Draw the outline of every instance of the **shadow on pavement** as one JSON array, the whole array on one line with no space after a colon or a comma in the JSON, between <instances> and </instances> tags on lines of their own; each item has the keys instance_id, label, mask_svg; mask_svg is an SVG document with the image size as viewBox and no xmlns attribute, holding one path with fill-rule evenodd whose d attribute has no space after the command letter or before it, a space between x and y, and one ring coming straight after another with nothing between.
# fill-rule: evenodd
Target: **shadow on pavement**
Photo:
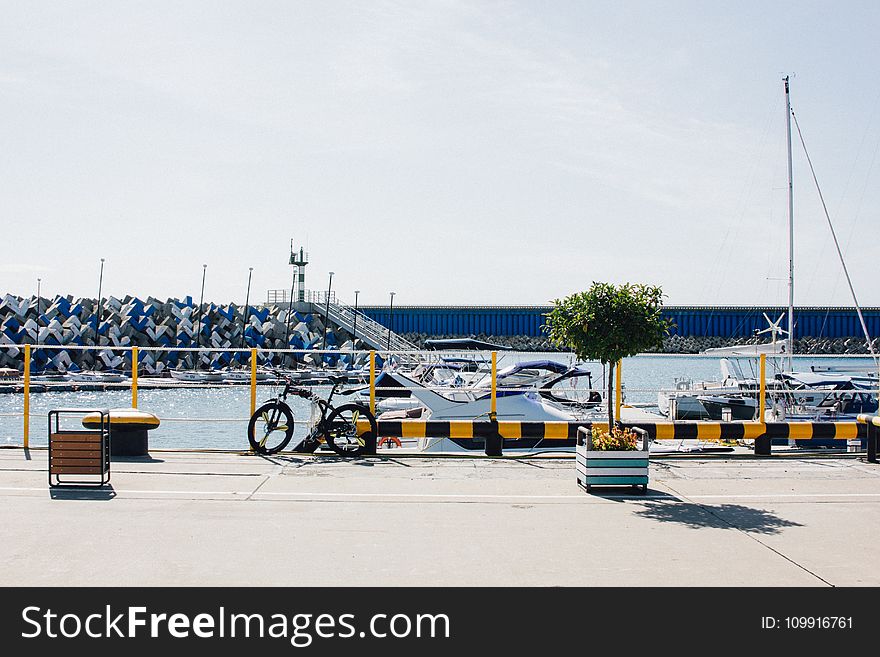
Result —
<instances>
[{"instance_id":1,"label":"shadow on pavement","mask_svg":"<svg viewBox=\"0 0 880 657\"><path fill-rule=\"evenodd\" d=\"M123 456L111 455L111 463L162 463L166 460L159 458L155 458L151 455L141 456Z\"/></svg>"},{"instance_id":2,"label":"shadow on pavement","mask_svg":"<svg viewBox=\"0 0 880 657\"><path fill-rule=\"evenodd\" d=\"M303 467L343 463L364 467L374 467L381 464L390 463L407 467L411 466L392 456L380 455L346 457L335 454L321 454L317 457L311 454L300 456L289 453L268 455L252 454L252 456L280 466L292 466Z\"/></svg>"},{"instance_id":3,"label":"shadow on pavement","mask_svg":"<svg viewBox=\"0 0 880 657\"><path fill-rule=\"evenodd\" d=\"M803 524L784 519L768 511L735 504L705 505L683 502L656 502L648 500L644 509L635 513L645 518L667 522L676 522L692 528L701 528L708 527L725 529L730 528L767 535L779 534L782 529L789 527L799 527Z\"/></svg>"},{"instance_id":4,"label":"shadow on pavement","mask_svg":"<svg viewBox=\"0 0 880 657\"><path fill-rule=\"evenodd\" d=\"M116 498L116 492L111 485L107 485L100 488L88 488L80 486L71 485L68 487L57 487L49 489L50 498L54 500L77 500L108 501Z\"/></svg>"}]
</instances>

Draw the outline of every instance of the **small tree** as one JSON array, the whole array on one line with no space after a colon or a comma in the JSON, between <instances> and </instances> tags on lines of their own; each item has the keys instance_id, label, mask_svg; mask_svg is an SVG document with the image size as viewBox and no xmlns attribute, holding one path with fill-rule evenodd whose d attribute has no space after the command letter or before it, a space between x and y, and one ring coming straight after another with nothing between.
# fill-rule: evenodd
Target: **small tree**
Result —
<instances>
[{"instance_id":1,"label":"small tree","mask_svg":"<svg viewBox=\"0 0 880 657\"><path fill-rule=\"evenodd\" d=\"M597 360L608 366L608 394L607 398L609 429L614 426L614 407L611 402L614 385L614 367L622 358L662 346L663 337L669 333L670 323L661 316L663 294L660 287L628 283L618 286L608 283L593 282L589 290L571 295L562 300L554 300L554 307L548 315L545 327L554 346L571 348L579 360Z\"/></svg>"}]
</instances>

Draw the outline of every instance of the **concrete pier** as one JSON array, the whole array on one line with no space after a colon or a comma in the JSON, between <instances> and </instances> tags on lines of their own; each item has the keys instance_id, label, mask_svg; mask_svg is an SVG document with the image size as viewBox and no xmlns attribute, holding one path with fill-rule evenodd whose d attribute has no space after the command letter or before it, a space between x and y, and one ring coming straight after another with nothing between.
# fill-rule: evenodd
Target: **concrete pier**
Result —
<instances>
[{"instance_id":1,"label":"concrete pier","mask_svg":"<svg viewBox=\"0 0 880 657\"><path fill-rule=\"evenodd\" d=\"M246 454L151 451L151 457L113 461L110 488L48 490L46 450L0 449L0 523L4 528L4 547L0 554L0 585L77 586L229 585L528 586L878 586L880 574L868 559L880 539L880 467L846 454L832 457L777 456L766 458L693 456L651 459L648 496L634 495L627 490L597 489L590 496L576 485L574 459L568 456L524 459L384 457L347 460L326 456L258 457Z\"/></svg>"}]
</instances>

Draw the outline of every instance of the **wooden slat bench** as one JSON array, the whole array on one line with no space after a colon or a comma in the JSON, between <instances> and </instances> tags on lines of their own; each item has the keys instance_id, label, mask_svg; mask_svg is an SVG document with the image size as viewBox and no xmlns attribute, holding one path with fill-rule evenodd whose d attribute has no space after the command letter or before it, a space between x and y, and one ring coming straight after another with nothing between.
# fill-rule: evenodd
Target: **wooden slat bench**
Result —
<instances>
[{"instance_id":1,"label":"wooden slat bench","mask_svg":"<svg viewBox=\"0 0 880 657\"><path fill-rule=\"evenodd\" d=\"M88 485L103 486L110 482L110 448L109 415L108 410L79 409L57 409L49 412L49 487L69 485ZM60 427L63 415L98 414L101 420L97 428L88 430L65 430ZM69 475L79 475L76 479L61 478ZM82 475L91 475L93 479L82 479Z\"/></svg>"}]
</instances>

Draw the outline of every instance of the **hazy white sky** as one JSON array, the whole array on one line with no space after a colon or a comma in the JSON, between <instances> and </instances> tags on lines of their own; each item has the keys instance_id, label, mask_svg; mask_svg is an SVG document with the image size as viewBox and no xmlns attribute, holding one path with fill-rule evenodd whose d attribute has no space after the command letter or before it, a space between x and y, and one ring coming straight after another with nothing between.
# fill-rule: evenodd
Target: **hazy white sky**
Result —
<instances>
[{"instance_id":1,"label":"hazy white sky","mask_svg":"<svg viewBox=\"0 0 880 657\"><path fill-rule=\"evenodd\" d=\"M0 265L0 293L34 294L39 276L43 294L96 295L100 258L105 257L104 295L198 296L204 262L208 264L205 299L244 302L249 267L254 267L251 301L265 300L267 289L290 287L289 240L308 246L307 286L323 290L333 269L333 289L347 302L385 304L392 289L396 304L544 304L600 280L662 284L670 304L787 304L788 236L783 73L793 73L792 98L862 305L880 305L875 238L880 208L880 78L880 4L873 2L558 1L548 2L185 2L0 2L0 210L5 247ZM796 304L851 305L824 216L795 133Z\"/></svg>"}]
</instances>

